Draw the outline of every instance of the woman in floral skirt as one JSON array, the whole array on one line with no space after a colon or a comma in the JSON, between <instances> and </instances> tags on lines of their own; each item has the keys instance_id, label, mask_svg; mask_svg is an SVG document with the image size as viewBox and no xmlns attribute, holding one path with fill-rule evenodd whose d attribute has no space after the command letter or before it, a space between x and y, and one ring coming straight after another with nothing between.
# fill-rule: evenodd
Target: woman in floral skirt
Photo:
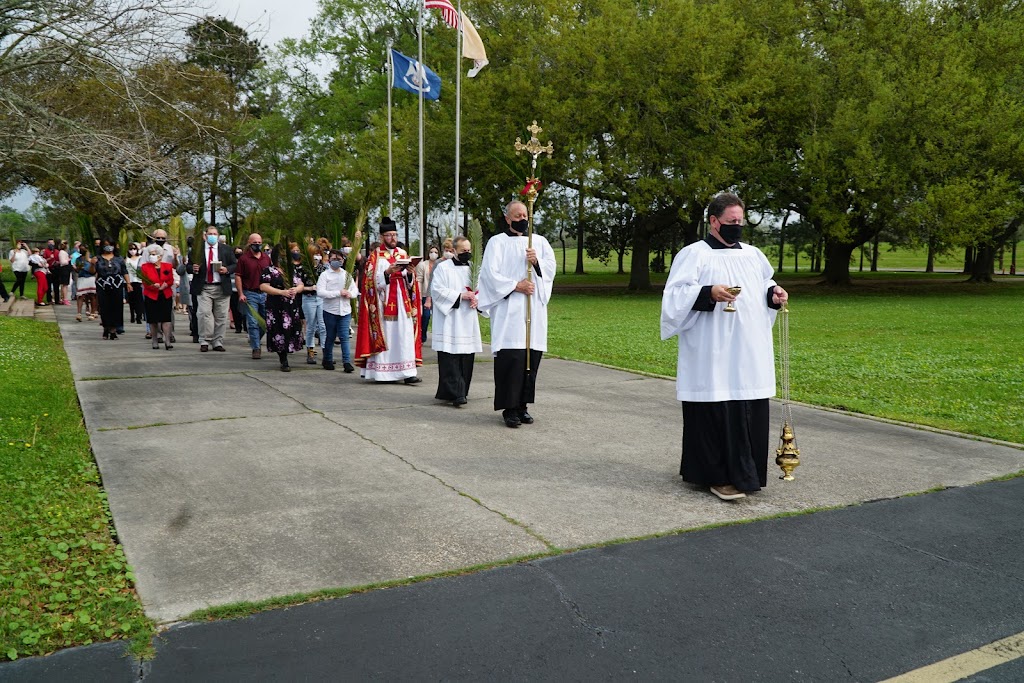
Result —
<instances>
[{"instance_id":1,"label":"woman in floral skirt","mask_svg":"<svg viewBox=\"0 0 1024 683\"><path fill-rule=\"evenodd\" d=\"M267 294L266 307L267 345L268 351L278 353L282 372L290 372L288 354L303 350L304 346L301 317L301 294L304 288L301 277L290 277L282 266L281 253L276 253L271 257L272 265L262 271L260 290Z\"/></svg>"}]
</instances>

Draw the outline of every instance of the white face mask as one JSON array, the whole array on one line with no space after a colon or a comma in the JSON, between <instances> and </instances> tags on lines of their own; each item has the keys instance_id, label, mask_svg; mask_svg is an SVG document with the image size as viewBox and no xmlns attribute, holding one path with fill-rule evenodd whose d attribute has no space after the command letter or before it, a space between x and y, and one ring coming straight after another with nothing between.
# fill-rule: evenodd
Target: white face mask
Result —
<instances>
[{"instance_id":1,"label":"white face mask","mask_svg":"<svg viewBox=\"0 0 1024 683\"><path fill-rule=\"evenodd\" d=\"M342 248L342 252L347 255L352 252L352 247L348 246Z\"/></svg>"},{"instance_id":2,"label":"white face mask","mask_svg":"<svg viewBox=\"0 0 1024 683\"><path fill-rule=\"evenodd\" d=\"M429 254L429 258L431 261L439 259L438 258L438 253L436 252L432 252Z\"/></svg>"},{"instance_id":3,"label":"white face mask","mask_svg":"<svg viewBox=\"0 0 1024 683\"><path fill-rule=\"evenodd\" d=\"M151 254L149 257L150 262L156 263L160 260L160 256L156 254Z\"/></svg>"},{"instance_id":4,"label":"white face mask","mask_svg":"<svg viewBox=\"0 0 1024 683\"><path fill-rule=\"evenodd\" d=\"M314 256L314 260L317 262L321 262L323 257L321 255L317 254L315 255Z\"/></svg>"},{"instance_id":5,"label":"white face mask","mask_svg":"<svg viewBox=\"0 0 1024 683\"><path fill-rule=\"evenodd\" d=\"M445 259L451 259L455 257L455 256L454 252L448 251L444 251Z\"/></svg>"}]
</instances>

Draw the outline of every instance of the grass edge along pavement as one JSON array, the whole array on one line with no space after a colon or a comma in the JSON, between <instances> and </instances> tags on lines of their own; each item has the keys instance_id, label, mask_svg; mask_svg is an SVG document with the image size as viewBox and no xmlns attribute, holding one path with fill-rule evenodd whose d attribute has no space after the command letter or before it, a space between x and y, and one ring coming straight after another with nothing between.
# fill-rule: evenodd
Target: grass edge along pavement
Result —
<instances>
[{"instance_id":1,"label":"grass edge along pavement","mask_svg":"<svg viewBox=\"0 0 1024 683\"><path fill-rule=\"evenodd\" d=\"M4 387L0 436L0 499L5 501L0 526L0 661L50 653L62 648L118 639L132 639L131 652L144 657L150 649L154 623L146 617L133 585L134 576L116 536L99 472L93 457L70 367L57 325L32 319L0 317L0 374Z\"/></svg>"},{"instance_id":2,"label":"grass edge along pavement","mask_svg":"<svg viewBox=\"0 0 1024 683\"><path fill-rule=\"evenodd\" d=\"M346 597L371 591L392 589L434 580L468 575L481 572L584 551L728 527L813 514L826 511L850 508L885 500L915 497L959 487L940 486L921 491L908 493L892 498L883 498L844 505L820 506L799 510L780 512L762 516L717 522L696 526L662 531L639 536L625 537L592 543L570 548L557 548L547 551L428 574L349 587L333 588L275 597L257 601L243 601L199 609L182 618L180 622L191 623L240 619L268 611ZM972 486L1024 477L1024 469L976 483Z\"/></svg>"}]
</instances>

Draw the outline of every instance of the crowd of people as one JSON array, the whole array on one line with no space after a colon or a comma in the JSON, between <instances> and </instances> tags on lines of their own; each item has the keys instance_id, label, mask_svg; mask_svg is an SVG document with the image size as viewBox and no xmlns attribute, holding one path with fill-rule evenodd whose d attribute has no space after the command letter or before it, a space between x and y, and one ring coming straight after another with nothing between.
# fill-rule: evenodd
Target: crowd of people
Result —
<instances>
[{"instance_id":1,"label":"crowd of people","mask_svg":"<svg viewBox=\"0 0 1024 683\"><path fill-rule=\"evenodd\" d=\"M305 362L333 372L337 344L343 373L359 372L363 380L419 385L424 345L429 339L440 360L436 398L458 408L468 402L475 355L482 350L479 316L490 317L496 340L496 395L494 407L509 428L534 422L527 405L533 402L537 368L546 345L546 310L555 273L554 253L544 237L534 236L531 249L526 236L526 206L514 201L506 208L505 231L493 237L484 254L478 285L474 288L470 274L474 245L463 235L429 247L426 259L413 258L398 241L397 225L387 216L379 221L379 241L357 253L345 237L335 246L325 237L302 244L268 245L259 233L248 234L244 246L232 247L213 225L189 241L186 254L169 242L166 230L155 229L145 243L129 243L124 250L111 239L99 239L91 246L51 239L43 251L19 242L10 254L16 278L14 290L23 296L28 272L37 279L36 306L77 304L76 322L99 322L104 340L116 340L126 335L125 311L128 307L128 325L139 325L154 349L174 350L176 326L183 332L186 318L189 335L200 353L226 352L225 338L229 330L246 335L252 360L261 361L263 350L275 355L281 371L290 372L292 355L304 353ZM532 297L529 368L527 364L524 300Z\"/></svg>"},{"instance_id":2,"label":"crowd of people","mask_svg":"<svg viewBox=\"0 0 1024 683\"><path fill-rule=\"evenodd\" d=\"M104 340L125 334L124 307L128 304L131 324L143 325L154 349L174 349L175 310L188 315L190 336L201 352L224 352L227 329L247 334L252 360L262 359L262 345L277 356L281 371L290 372L290 355L304 351L307 364L316 365L318 340L323 370L335 370L334 345L340 345L343 370L371 381L416 385L431 321L431 345L439 360L436 398L457 407L467 404L476 354L482 351L479 317L489 317L495 383L494 406L509 429L535 422L527 407L534 403L538 370L547 347L547 310L556 270L553 249L543 236L528 237L528 211L523 202L513 201L505 209L503 230L488 240L476 283L470 275L474 245L463 235L429 247L427 260L411 258L399 241L396 223L386 216L379 223L379 241L364 253L355 253L347 240L336 246L324 239L272 249L256 232L248 236L245 246L232 248L212 225L207 229L200 247L183 256L160 229L144 244L131 243L123 257L114 241L97 239L91 252L84 244L50 240L42 251L20 241L9 254L15 281L13 292L23 296L29 272L36 280L36 306L78 303L77 321L100 319ZM761 250L740 241L746 221L744 203L733 193L720 193L707 208L709 235L676 254L662 297L661 338L678 337L677 392L684 418L680 475L725 501L737 500L766 486L769 398L776 393L771 326L789 294L773 280L773 269ZM354 323L356 341L349 343Z\"/></svg>"}]
</instances>

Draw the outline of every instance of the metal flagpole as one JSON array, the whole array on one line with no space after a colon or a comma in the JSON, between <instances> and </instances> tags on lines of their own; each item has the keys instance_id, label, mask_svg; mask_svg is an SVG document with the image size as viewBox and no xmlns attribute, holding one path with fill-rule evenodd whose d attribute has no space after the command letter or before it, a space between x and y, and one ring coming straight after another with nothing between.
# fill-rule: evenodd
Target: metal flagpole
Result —
<instances>
[{"instance_id":1,"label":"metal flagpole","mask_svg":"<svg viewBox=\"0 0 1024 683\"><path fill-rule=\"evenodd\" d=\"M463 44L463 25L461 7L461 0L459 0L458 9L458 16L456 62L456 115L455 138L455 181L453 226L456 234L459 234L460 180L461 104L461 63Z\"/></svg>"},{"instance_id":2,"label":"metal flagpole","mask_svg":"<svg viewBox=\"0 0 1024 683\"><path fill-rule=\"evenodd\" d=\"M394 85L394 69L392 57L392 44L389 39L387 46L387 58L388 80L387 88L388 96L388 115L387 120L388 142L388 167L389 189L389 216L394 217L393 196L393 182L392 129L392 89Z\"/></svg>"},{"instance_id":3,"label":"metal flagpole","mask_svg":"<svg viewBox=\"0 0 1024 683\"><path fill-rule=\"evenodd\" d=\"M420 256L423 257L423 247L425 228L424 203L424 90L425 82L420 82L419 87L419 172L419 226ZM418 72L417 77L425 81L425 69L423 65L423 26L424 0L418 0Z\"/></svg>"}]
</instances>

